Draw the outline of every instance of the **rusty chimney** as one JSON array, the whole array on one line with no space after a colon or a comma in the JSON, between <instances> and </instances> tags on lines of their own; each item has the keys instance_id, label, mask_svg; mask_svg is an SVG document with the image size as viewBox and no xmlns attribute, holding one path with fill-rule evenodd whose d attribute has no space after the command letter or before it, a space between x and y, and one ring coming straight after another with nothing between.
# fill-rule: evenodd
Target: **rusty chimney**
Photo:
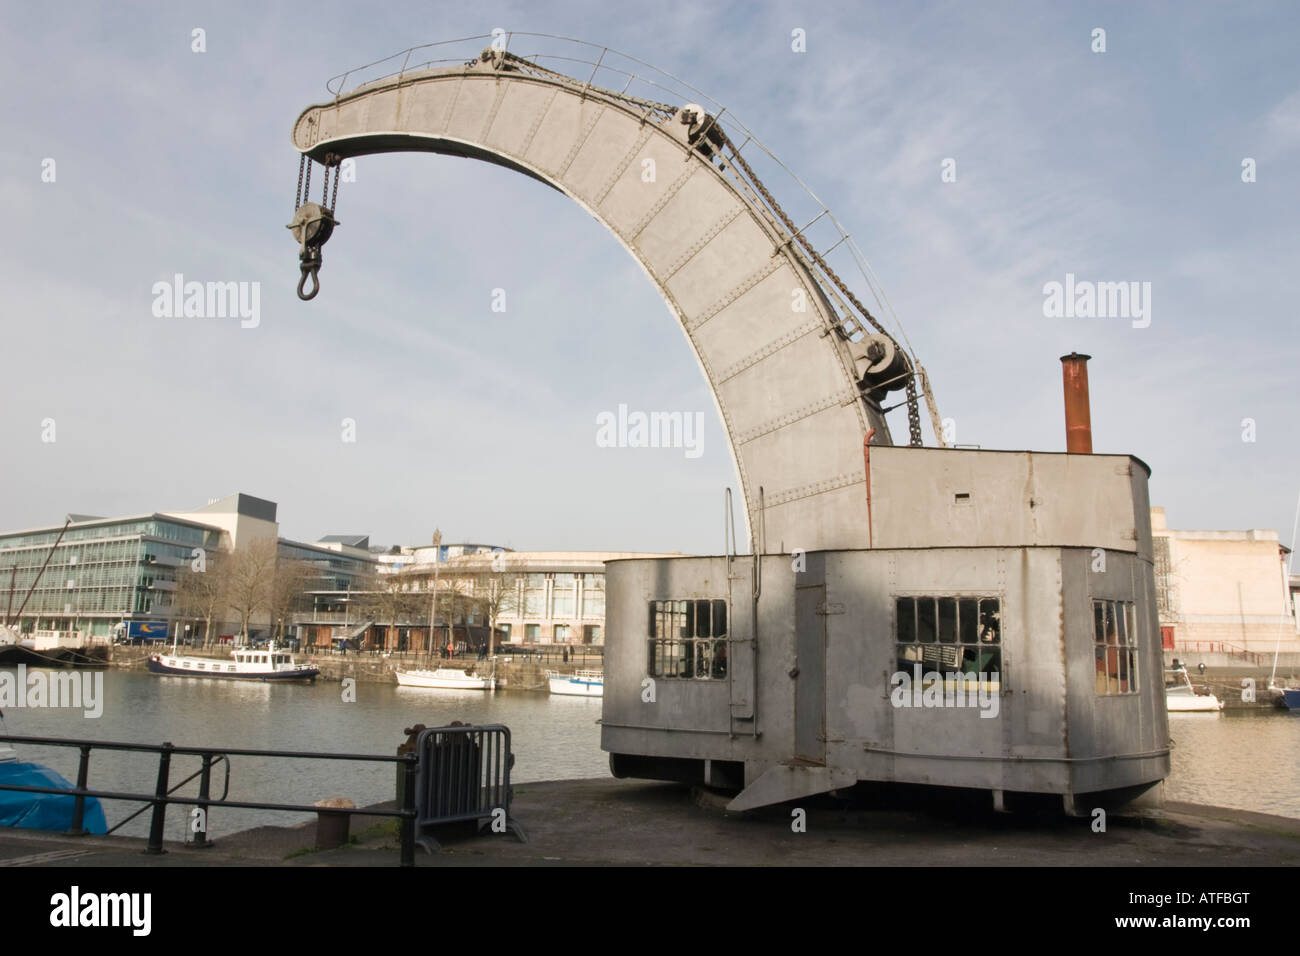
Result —
<instances>
[{"instance_id":1,"label":"rusty chimney","mask_svg":"<svg viewBox=\"0 0 1300 956\"><path fill-rule=\"evenodd\" d=\"M1092 454L1092 441L1088 384L1087 363L1091 356L1074 352L1061 357L1063 376L1067 448L1067 453Z\"/></svg>"}]
</instances>

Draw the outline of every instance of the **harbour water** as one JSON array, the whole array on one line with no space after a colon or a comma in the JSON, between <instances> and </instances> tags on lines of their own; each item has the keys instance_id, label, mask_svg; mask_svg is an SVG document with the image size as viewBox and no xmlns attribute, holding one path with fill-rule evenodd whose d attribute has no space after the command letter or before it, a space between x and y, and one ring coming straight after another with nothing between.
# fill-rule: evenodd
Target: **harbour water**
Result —
<instances>
[{"instance_id":1,"label":"harbour water","mask_svg":"<svg viewBox=\"0 0 1300 956\"><path fill-rule=\"evenodd\" d=\"M1170 799L1300 818L1300 715L1283 710L1212 713L1181 713L1168 716L1172 748L1171 775L1166 784L1166 797Z\"/></svg>"},{"instance_id":2,"label":"harbour water","mask_svg":"<svg viewBox=\"0 0 1300 956\"><path fill-rule=\"evenodd\" d=\"M514 783L608 776L607 756L598 747L601 700L530 693L422 690L375 683L357 683L355 702L344 702L341 684L290 685L158 677L133 671L105 671L103 716L89 720L78 709L10 708L2 725L6 733L175 745L389 754L404 740L401 729L420 723L433 727L453 722L502 723L511 729L516 762L512 777ZM1171 714L1172 774L1166 785L1167 798L1300 818L1300 717L1281 711L1245 715ZM231 767L229 799L308 804L327 797L348 797L359 807L394 798L395 772L392 765L235 757ZM96 751L92 757L89 783L94 789L152 792L157 772L157 755ZM212 838L263 824L286 824L311 819L310 815L214 808L208 821ZM74 781L78 757L76 749L20 746L20 758L47 764ZM185 811L176 806L168 814L167 839L184 839ZM175 757L170 778L178 782L198 767L198 757ZM118 802L105 805L110 827L139 807ZM146 811L118 832L127 835L147 835L149 815ZM224 775L217 773L213 793L219 795ZM196 794L196 782L182 792Z\"/></svg>"},{"instance_id":3,"label":"harbour water","mask_svg":"<svg viewBox=\"0 0 1300 956\"><path fill-rule=\"evenodd\" d=\"M89 720L78 709L7 708L3 731L11 734L174 745L377 754L393 754L405 738L401 730L414 725L441 726L456 720L469 723L502 723L510 728L516 760L512 782L608 776L608 759L599 746L600 700L529 693L424 690L358 681L353 703L344 702L341 683L281 684L159 677L138 671L105 671L103 716ZM359 807L395 798L395 774L393 764L232 757L229 799L306 804L328 797L348 797ZM88 781L92 789L149 793L155 786L158 762L157 754L94 751ZM208 819L211 838L260 825L284 825L312 818L283 812L213 808ZM79 754L75 748L19 746L19 759L41 762L75 781ZM168 811L167 840L184 839L185 808L175 806ZM199 767L199 757L174 757L170 779L177 783ZM116 802L104 804L110 827L140 806ZM122 835L147 836L150 815L147 811L119 831ZM225 771L214 774L213 795L220 796ZM197 795L197 780L180 792Z\"/></svg>"}]
</instances>

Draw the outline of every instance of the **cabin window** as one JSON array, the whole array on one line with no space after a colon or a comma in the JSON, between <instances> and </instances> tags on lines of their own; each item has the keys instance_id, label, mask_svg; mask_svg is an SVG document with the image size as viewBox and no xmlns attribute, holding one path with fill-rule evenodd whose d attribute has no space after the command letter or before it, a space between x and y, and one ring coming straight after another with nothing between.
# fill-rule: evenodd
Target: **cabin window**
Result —
<instances>
[{"instance_id":1,"label":"cabin window","mask_svg":"<svg viewBox=\"0 0 1300 956\"><path fill-rule=\"evenodd\" d=\"M236 666L232 664L231 665L227 665L227 670L228 672L232 672L236 671Z\"/></svg>"},{"instance_id":2,"label":"cabin window","mask_svg":"<svg viewBox=\"0 0 1300 956\"><path fill-rule=\"evenodd\" d=\"M204 663L199 663L196 665L198 670L204 670L206 666Z\"/></svg>"},{"instance_id":3,"label":"cabin window","mask_svg":"<svg viewBox=\"0 0 1300 956\"><path fill-rule=\"evenodd\" d=\"M898 671L911 675L919 663L923 672L955 673L987 683L994 690L1000 689L1002 664L1001 647L1000 598L984 596L927 596L896 596L895 620L896 662Z\"/></svg>"},{"instance_id":4,"label":"cabin window","mask_svg":"<svg viewBox=\"0 0 1300 956\"><path fill-rule=\"evenodd\" d=\"M726 679L728 663L727 630L727 603L723 600L667 600L649 602L649 673L655 677L701 680Z\"/></svg>"},{"instance_id":5,"label":"cabin window","mask_svg":"<svg viewBox=\"0 0 1300 956\"><path fill-rule=\"evenodd\" d=\"M1135 605L1131 602L1107 600L1093 600L1095 680L1096 694L1102 696L1138 694L1137 635Z\"/></svg>"}]
</instances>

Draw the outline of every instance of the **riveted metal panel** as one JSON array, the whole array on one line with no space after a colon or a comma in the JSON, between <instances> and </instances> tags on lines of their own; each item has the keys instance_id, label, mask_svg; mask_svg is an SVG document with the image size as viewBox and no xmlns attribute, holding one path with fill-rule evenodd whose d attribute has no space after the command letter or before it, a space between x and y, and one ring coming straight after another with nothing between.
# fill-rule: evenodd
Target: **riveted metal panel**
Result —
<instances>
[{"instance_id":1,"label":"riveted metal panel","mask_svg":"<svg viewBox=\"0 0 1300 956\"><path fill-rule=\"evenodd\" d=\"M872 489L874 542L876 547L991 546L1045 546L1094 547L1132 552L1138 550L1139 526L1150 517L1135 504L1135 481L1145 488L1145 472L1136 479L1131 472L1129 455L1071 455L1036 452L890 448L872 452Z\"/></svg>"},{"instance_id":2,"label":"riveted metal panel","mask_svg":"<svg viewBox=\"0 0 1300 956\"><path fill-rule=\"evenodd\" d=\"M725 224L733 220L741 210L740 202L717 178L705 175L694 175L644 224L633 238L634 244L651 270L665 276L690 246L708 235L719 224Z\"/></svg>"},{"instance_id":3,"label":"riveted metal panel","mask_svg":"<svg viewBox=\"0 0 1300 956\"><path fill-rule=\"evenodd\" d=\"M520 83L506 83L503 101L496 112L485 138L485 144L513 157L521 157L529 144L556 93L554 89L540 84Z\"/></svg>"},{"instance_id":4,"label":"riveted metal panel","mask_svg":"<svg viewBox=\"0 0 1300 956\"><path fill-rule=\"evenodd\" d=\"M629 152L640 137L643 128L636 120L617 110L605 108L575 153L564 174L565 182L572 191L593 205L600 201L606 182L610 176L625 163Z\"/></svg>"}]
</instances>

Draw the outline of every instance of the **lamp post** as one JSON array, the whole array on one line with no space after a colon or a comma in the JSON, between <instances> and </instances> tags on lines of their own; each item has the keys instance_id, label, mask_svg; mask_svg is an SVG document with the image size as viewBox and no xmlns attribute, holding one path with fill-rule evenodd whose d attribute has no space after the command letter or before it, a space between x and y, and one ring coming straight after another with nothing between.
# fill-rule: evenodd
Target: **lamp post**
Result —
<instances>
[{"instance_id":1,"label":"lamp post","mask_svg":"<svg viewBox=\"0 0 1300 956\"><path fill-rule=\"evenodd\" d=\"M435 529L432 538L434 554L434 584L431 605L429 628L429 638L426 650L428 655L432 657L434 646L434 638L436 619L436 608L439 585L440 555L440 548L442 537L440 529Z\"/></svg>"}]
</instances>

